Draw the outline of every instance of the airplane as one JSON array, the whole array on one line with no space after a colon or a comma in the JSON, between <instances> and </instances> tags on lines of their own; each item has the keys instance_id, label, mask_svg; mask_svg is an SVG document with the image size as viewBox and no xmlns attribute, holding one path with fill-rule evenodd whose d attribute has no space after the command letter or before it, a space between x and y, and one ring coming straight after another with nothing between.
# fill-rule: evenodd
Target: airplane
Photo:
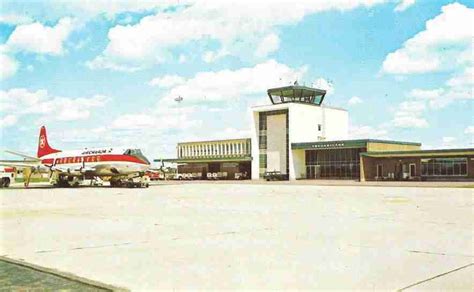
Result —
<instances>
[{"instance_id":1,"label":"airplane","mask_svg":"<svg viewBox=\"0 0 474 292\"><path fill-rule=\"evenodd\" d=\"M22 157L24 160L0 160L0 165L18 168L23 170L24 182L26 188L29 184L32 173L50 173L50 183L58 187L78 186L83 179L103 178L110 181L110 186L114 187L129 186L127 187L140 186L148 187L147 178L145 173L150 167L150 161L142 154L141 149L108 147L102 148L87 148L80 150L61 151L53 148L49 145L45 126L41 126L39 135L37 153L36 157L14 151L5 151L5 152Z\"/></svg>"}]
</instances>

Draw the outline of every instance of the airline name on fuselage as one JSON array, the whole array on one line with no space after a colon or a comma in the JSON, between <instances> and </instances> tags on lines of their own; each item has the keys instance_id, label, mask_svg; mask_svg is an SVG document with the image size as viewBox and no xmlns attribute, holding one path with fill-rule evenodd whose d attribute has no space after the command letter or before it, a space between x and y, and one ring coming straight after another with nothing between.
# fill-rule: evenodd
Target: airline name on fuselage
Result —
<instances>
[{"instance_id":1,"label":"airline name on fuselage","mask_svg":"<svg viewBox=\"0 0 474 292\"><path fill-rule=\"evenodd\" d=\"M111 148L107 149L90 150L84 151L80 154L83 155L88 155L101 154L110 153L114 150Z\"/></svg>"}]
</instances>

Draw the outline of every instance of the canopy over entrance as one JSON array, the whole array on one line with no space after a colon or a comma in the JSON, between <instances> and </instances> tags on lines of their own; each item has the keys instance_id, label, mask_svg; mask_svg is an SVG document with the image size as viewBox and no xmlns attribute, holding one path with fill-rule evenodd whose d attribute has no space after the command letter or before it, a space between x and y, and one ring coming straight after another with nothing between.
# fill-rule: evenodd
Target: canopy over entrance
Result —
<instances>
[{"instance_id":1,"label":"canopy over entrance","mask_svg":"<svg viewBox=\"0 0 474 292\"><path fill-rule=\"evenodd\" d=\"M267 92L272 104L289 103L303 103L315 105L321 105L326 94L325 90L302 86L297 84L289 86L268 89Z\"/></svg>"}]
</instances>

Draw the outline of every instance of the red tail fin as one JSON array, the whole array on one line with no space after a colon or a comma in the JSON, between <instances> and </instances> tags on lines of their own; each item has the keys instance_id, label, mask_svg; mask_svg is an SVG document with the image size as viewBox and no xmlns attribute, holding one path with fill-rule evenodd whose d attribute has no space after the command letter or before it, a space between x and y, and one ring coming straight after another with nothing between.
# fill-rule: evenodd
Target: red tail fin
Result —
<instances>
[{"instance_id":1,"label":"red tail fin","mask_svg":"<svg viewBox=\"0 0 474 292\"><path fill-rule=\"evenodd\" d=\"M57 150L50 147L48 143L47 137L46 130L45 126L42 126L40 130L38 145L37 155L38 157L39 158L46 155L58 152L62 152L59 150Z\"/></svg>"}]
</instances>

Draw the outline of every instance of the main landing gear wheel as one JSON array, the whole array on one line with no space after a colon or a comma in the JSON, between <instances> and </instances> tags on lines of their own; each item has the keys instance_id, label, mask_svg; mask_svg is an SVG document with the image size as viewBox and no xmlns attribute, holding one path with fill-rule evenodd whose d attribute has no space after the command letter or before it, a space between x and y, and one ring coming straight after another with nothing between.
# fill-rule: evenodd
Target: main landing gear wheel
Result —
<instances>
[{"instance_id":1,"label":"main landing gear wheel","mask_svg":"<svg viewBox=\"0 0 474 292\"><path fill-rule=\"evenodd\" d=\"M120 180L110 180L110 186L113 187L122 187L122 181Z\"/></svg>"}]
</instances>

